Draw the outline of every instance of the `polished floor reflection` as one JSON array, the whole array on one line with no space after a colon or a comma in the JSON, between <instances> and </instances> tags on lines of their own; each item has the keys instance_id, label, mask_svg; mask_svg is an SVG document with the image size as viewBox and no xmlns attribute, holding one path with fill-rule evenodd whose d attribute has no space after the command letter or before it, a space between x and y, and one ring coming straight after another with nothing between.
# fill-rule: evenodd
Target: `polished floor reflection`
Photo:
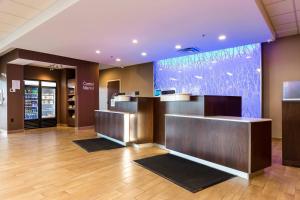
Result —
<instances>
[{"instance_id":1,"label":"polished floor reflection","mask_svg":"<svg viewBox=\"0 0 300 200\"><path fill-rule=\"evenodd\" d=\"M182 200L201 199L217 200L222 199L271 199L300 199L300 169L281 166L281 143L278 139L273 141L273 166L266 170L265 174L254 178L249 183L241 178L235 178L209 188L195 194L189 192L149 171L144 169L133 162L134 159L161 154L166 152L156 147L137 149L132 147L92 153L87 153L72 142L74 140L95 137L93 130L76 131L71 128L55 128L26 131L25 133L11 134L6 137L0 137L0 200L13 200L17 199L24 200L46 199L57 200L64 199L81 200L138 199L178 199Z\"/></svg>"}]
</instances>

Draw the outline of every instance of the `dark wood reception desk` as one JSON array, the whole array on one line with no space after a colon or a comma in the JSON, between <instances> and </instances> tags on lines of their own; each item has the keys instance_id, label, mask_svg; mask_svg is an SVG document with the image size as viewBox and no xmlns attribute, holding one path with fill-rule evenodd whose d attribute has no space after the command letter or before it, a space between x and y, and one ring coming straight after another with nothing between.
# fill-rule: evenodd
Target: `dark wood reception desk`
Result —
<instances>
[{"instance_id":1,"label":"dark wood reception desk","mask_svg":"<svg viewBox=\"0 0 300 200\"><path fill-rule=\"evenodd\" d=\"M219 115L226 116L235 116L240 117L242 112L242 101L241 97L237 96L225 96L207 95L202 96L191 96L189 101L177 101L161 102L159 98L156 98L154 105L154 142L161 145L165 145L165 114L195 115L206 116L215 116Z\"/></svg>"},{"instance_id":2,"label":"dark wood reception desk","mask_svg":"<svg viewBox=\"0 0 300 200\"><path fill-rule=\"evenodd\" d=\"M130 127L132 127L133 121L132 122L132 117L130 118L131 114L127 112L120 112L104 110L96 110L95 113L95 117L96 121L95 126L95 130L100 136L109 138L109 139L121 144L125 146L133 139L130 135Z\"/></svg>"},{"instance_id":3,"label":"dark wood reception desk","mask_svg":"<svg viewBox=\"0 0 300 200\"><path fill-rule=\"evenodd\" d=\"M165 121L166 148L176 155L202 163L236 175L245 178L249 178L250 175L263 169L271 165L271 119L253 119L238 117L214 116L207 117L196 115L187 115L165 114Z\"/></svg>"},{"instance_id":4,"label":"dark wood reception desk","mask_svg":"<svg viewBox=\"0 0 300 200\"><path fill-rule=\"evenodd\" d=\"M96 124L95 128L97 133L101 134L101 136L114 140L125 145L129 143L142 144L153 143L153 110L154 98L142 97L131 97L129 101L125 101L115 102L115 106L110 108L112 110L99 110L95 111Z\"/></svg>"}]
</instances>

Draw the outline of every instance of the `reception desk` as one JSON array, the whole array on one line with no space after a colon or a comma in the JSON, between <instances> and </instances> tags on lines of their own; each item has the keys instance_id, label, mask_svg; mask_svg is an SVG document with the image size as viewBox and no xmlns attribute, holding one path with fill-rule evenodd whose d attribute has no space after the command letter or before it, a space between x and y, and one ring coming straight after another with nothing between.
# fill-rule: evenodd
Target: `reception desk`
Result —
<instances>
[{"instance_id":1,"label":"reception desk","mask_svg":"<svg viewBox=\"0 0 300 200\"><path fill-rule=\"evenodd\" d=\"M249 178L253 174L271 165L271 119L256 119L237 117L215 116L184 115L166 114L165 119L166 148L176 155L193 160L236 175L245 178Z\"/></svg>"},{"instance_id":2,"label":"reception desk","mask_svg":"<svg viewBox=\"0 0 300 200\"><path fill-rule=\"evenodd\" d=\"M130 127L131 129L133 123L132 118L133 118L131 113L125 112L120 112L105 110L96 110L95 113L95 117L96 121L95 130L100 136L105 137L116 142L125 146L132 140L133 140L132 136L130 134Z\"/></svg>"},{"instance_id":3,"label":"reception desk","mask_svg":"<svg viewBox=\"0 0 300 200\"><path fill-rule=\"evenodd\" d=\"M130 143L141 144L153 143L153 110L154 98L142 97L131 97L129 101L123 101L115 102L115 106L110 108L112 110L95 110L95 128L96 132L102 136L124 145L126 145Z\"/></svg>"}]
</instances>

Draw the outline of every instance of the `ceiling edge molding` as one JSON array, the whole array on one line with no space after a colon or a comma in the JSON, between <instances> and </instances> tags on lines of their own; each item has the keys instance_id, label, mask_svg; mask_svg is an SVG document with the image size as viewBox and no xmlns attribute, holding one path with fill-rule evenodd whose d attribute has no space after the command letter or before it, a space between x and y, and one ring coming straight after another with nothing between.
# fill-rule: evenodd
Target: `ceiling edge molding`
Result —
<instances>
[{"instance_id":1,"label":"ceiling edge molding","mask_svg":"<svg viewBox=\"0 0 300 200\"><path fill-rule=\"evenodd\" d=\"M255 0L256 2L256 4L258 8L261 12L264 19L265 19L266 23L271 31L272 33L272 38L269 39L275 40L276 38L276 36L275 29L269 16L266 11L264 4L263 5L262 0Z\"/></svg>"},{"instance_id":2,"label":"ceiling edge molding","mask_svg":"<svg viewBox=\"0 0 300 200\"><path fill-rule=\"evenodd\" d=\"M22 26L16 30L12 33L0 40L0 53L6 50L5 48L11 43L13 42L24 35L53 17L72 5L78 2L80 0L59 0L59 1L55 3L47 9L43 11L38 15L27 22Z\"/></svg>"}]
</instances>

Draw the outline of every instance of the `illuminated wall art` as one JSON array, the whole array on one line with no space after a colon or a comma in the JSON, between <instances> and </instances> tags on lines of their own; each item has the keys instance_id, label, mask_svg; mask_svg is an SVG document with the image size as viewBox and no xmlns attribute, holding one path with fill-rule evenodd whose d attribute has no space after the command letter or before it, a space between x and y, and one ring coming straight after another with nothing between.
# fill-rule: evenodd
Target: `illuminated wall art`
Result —
<instances>
[{"instance_id":1,"label":"illuminated wall art","mask_svg":"<svg viewBox=\"0 0 300 200\"><path fill-rule=\"evenodd\" d=\"M154 68L154 90L164 90L175 89L177 93L190 93L194 95L217 95L238 96L242 96L242 115L245 117L261 117L261 97L262 93L261 88L261 73L262 69L261 64L261 44L252 44L248 45L242 46L192 55L161 60L155 63Z\"/></svg>"}]
</instances>

